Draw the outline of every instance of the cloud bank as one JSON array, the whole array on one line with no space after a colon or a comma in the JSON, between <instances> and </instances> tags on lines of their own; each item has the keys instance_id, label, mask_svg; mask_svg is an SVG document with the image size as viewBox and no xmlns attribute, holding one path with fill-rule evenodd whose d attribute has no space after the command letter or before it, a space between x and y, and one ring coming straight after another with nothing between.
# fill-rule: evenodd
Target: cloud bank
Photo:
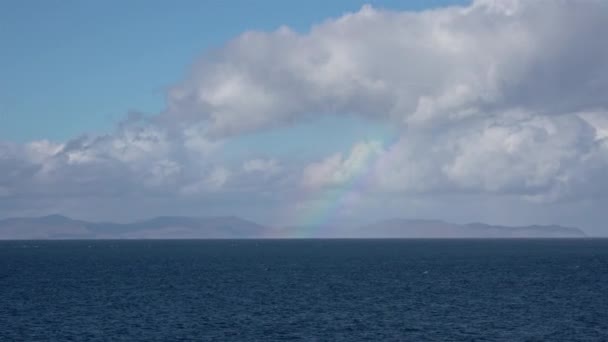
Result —
<instances>
[{"instance_id":1,"label":"cloud bank","mask_svg":"<svg viewBox=\"0 0 608 342\"><path fill-rule=\"evenodd\" d=\"M223 46L202 56L192 67L186 78L167 92L167 109L153 117L125 119L110 135L78 137L66 142L35 141L23 144L0 143L0 210L10 214L26 207L29 199L49 198L55 204L67 198L98 198L113 199L156 196L180 203L197 203L202 199L232 204L243 198L268 200L266 212L273 212L277 204L302 208L302 201L316 201L336 190L367 199L352 205L375 207L386 198L410 200L419 196L448 196L454 198L508 199L547 207L560 202L605 201L608 190L608 50L604 37L608 30L608 3L600 0L568 1L506 1L478 0L465 7L450 7L418 12L400 12L367 7L318 24L302 34L283 26L273 32L246 32ZM382 122L397 128L399 137L391 141L360 140L349 150L314 161L253 155L248 160L227 159L223 143L244 136L310 121L326 115L357 117ZM445 207L437 206L438 217Z\"/></svg>"}]
</instances>

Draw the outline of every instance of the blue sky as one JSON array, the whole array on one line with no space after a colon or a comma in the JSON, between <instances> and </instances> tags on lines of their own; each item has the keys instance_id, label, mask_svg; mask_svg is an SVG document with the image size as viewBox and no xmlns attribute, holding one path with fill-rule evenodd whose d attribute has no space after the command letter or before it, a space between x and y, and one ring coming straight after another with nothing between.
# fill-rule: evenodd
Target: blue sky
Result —
<instances>
[{"instance_id":1,"label":"blue sky","mask_svg":"<svg viewBox=\"0 0 608 342\"><path fill-rule=\"evenodd\" d=\"M107 132L129 112L156 113L163 109L166 88L180 80L197 57L207 51L221 46L234 37L247 30L273 30L285 24L297 31L307 31L312 25L347 12L358 11L363 4L369 3L380 8L421 10L425 8L466 2L462 1L355 1L351 0L291 2L287 1L207 1L183 0L176 2L159 0L107 1L51 0L47 1L19 0L2 0L0 4L0 40L3 46L0 61L3 75L0 84L0 139L20 142L37 139L65 140L86 132Z\"/></svg>"},{"instance_id":2,"label":"blue sky","mask_svg":"<svg viewBox=\"0 0 608 342\"><path fill-rule=\"evenodd\" d=\"M499 224L561 223L608 236L602 220L608 201L608 61L608 48L603 39L608 30L608 1L593 0L577 2L508 0L440 1L193 1L152 1L0 0L0 217L60 213L86 219L131 220L156 214L243 215L264 223L295 226L326 219L361 222L389 217L431 218L459 222L480 221Z\"/></svg>"}]
</instances>

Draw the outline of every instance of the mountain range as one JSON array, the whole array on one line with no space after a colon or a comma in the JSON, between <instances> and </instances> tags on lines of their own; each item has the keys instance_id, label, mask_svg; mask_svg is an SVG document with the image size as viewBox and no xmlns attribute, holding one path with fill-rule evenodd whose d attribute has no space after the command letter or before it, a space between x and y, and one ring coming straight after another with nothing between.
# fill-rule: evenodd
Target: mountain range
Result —
<instances>
[{"instance_id":1,"label":"mountain range","mask_svg":"<svg viewBox=\"0 0 608 342\"><path fill-rule=\"evenodd\" d=\"M367 225L349 228L315 227L311 229L290 227L277 228L264 226L251 221L232 216L196 217L164 216L127 223L93 222L73 219L62 215L51 215L38 217L11 218L0 220L0 240L51 239L208 239L231 238L270 238L301 237L296 231L317 232L311 237L328 238L574 238L587 237L581 229L554 225L544 226L537 225L517 227L498 226L480 223L458 224L435 220L390 219Z\"/></svg>"}]
</instances>

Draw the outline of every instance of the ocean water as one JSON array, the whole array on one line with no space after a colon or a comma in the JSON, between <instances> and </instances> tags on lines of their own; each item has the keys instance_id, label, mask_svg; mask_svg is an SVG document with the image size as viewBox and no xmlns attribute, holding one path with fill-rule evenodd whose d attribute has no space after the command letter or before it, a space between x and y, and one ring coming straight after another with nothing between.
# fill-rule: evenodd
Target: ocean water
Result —
<instances>
[{"instance_id":1,"label":"ocean water","mask_svg":"<svg viewBox=\"0 0 608 342\"><path fill-rule=\"evenodd\" d=\"M0 242L0 341L608 341L608 240L267 240L165 241L22 241Z\"/></svg>"}]
</instances>

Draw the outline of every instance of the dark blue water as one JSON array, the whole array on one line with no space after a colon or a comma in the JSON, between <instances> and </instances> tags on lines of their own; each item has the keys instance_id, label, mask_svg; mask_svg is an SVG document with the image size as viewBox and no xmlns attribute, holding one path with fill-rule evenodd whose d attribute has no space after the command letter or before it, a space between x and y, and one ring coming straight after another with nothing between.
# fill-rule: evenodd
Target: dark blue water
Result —
<instances>
[{"instance_id":1,"label":"dark blue water","mask_svg":"<svg viewBox=\"0 0 608 342\"><path fill-rule=\"evenodd\" d=\"M234 241L58 241L0 242L0 341L401 341L608 341L608 240L294 240Z\"/></svg>"}]
</instances>

